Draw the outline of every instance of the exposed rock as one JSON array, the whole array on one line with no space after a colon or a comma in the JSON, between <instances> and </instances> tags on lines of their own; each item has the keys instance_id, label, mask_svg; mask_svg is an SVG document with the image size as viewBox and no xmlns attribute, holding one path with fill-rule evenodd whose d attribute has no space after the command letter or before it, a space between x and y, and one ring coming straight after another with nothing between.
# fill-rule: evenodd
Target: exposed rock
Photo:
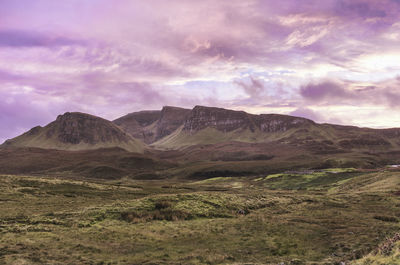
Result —
<instances>
[{"instance_id":1,"label":"exposed rock","mask_svg":"<svg viewBox=\"0 0 400 265\"><path fill-rule=\"evenodd\" d=\"M22 135L6 142L8 146L30 147L35 147L51 149L70 150L96 149L106 147L120 147L132 151L142 151L143 145L111 122L101 118L87 114L81 113L70 113L68 112L63 115L59 115L55 121L42 128L39 126L34 128Z\"/></svg>"},{"instance_id":2,"label":"exposed rock","mask_svg":"<svg viewBox=\"0 0 400 265\"><path fill-rule=\"evenodd\" d=\"M137 112L131 113L113 121L113 123L117 125L121 128L126 132L135 138L140 140L146 143L150 143L154 141L155 136L155 132L150 128L152 124L159 120L161 116L161 111L141 111Z\"/></svg>"},{"instance_id":3,"label":"exposed rock","mask_svg":"<svg viewBox=\"0 0 400 265\"><path fill-rule=\"evenodd\" d=\"M162 138L170 134L176 130L179 127L184 124L184 123L191 112L191 110L187 109L180 108L176 107L166 106L162 109L160 118L157 122L156 131L156 135L155 140L161 139Z\"/></svg>"},{"instance_id":4,"label":"exposed rock","mask_svg":"<svg viewBox=\"0 0 400 265\"><path fill-rule=\"evenodd\" d=\"M182 108L166 106L160 111L144 111L132 113L113 121L118 126L135 138L139 139L148 144L150 144L172 133L183 124L190 113L191 110Z\"/></svg>"},{"instance_id":5,"label":"exposed rock","mask_svg":"<svg viewBox=\"0 0 400 265\"><path fill-rule=\"evenodd\" d=\"M212 127L223 132L228 132L240 129L248 129L253 132L257 130L270 133L275 132L283 132L295 127L299 127L303 125L314 124L311 120L295 117L283 115L271 114L252 115L242 111L236 111L219 108L210 107L196 106L192 111L189 117L186 121L183 129L192 133L196 132L208 127Z\"/></svg>"},{"instance_id":6,"label":"exposed rock","mask_svg":"<svg viewBox=\"0 0 400 265\"><path fill-rule=\"evenodd\" d=\"M114 142L128 142L132 139L127 134L108 121L101 118L86 114L80 113L70 113L68 112L63 115L59 115L56 121L51 124L46 136L50 138L55 135L62 143L78 144L82 142L94 145L99 143Z\"/></svg>"},{"instance_id":7,"label":"exposed rock","mask_svg":"<svg viewBox=\"0 0 400 265\"><path fill-rule=\"evenodd\" d=\"M257 116L253 114L253 117L258 128L263 132L270 132L268 133L277 132L284 132L292 128L294 128L315 124L313 121L303 118L296 117L284 115L272 114L262 114Z\"/></svg>"},{"instance_id":8,"label":"exposed rock","mask_svg":"<svg viewBox=\"0 0 400 265\"><path fill-rule=\"evenodd\" d=\"M225 132L229 132L235 130L239 128L246 128L252 125L252 121L249 114L245 112L241 111L236 111L219 108L211 107L196 106L194 107L184 125L183 131L195 132L199 131L208 127L213 127L221 131Z\"/></svg>"}]
</instances>

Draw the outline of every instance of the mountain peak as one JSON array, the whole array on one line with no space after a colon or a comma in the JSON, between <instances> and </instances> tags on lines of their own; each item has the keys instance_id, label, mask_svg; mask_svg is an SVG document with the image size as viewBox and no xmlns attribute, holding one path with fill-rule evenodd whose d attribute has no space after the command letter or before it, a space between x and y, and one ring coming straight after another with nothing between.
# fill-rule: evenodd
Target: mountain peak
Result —
<instances>
[{"instance_id":1,"label":"mountain peak","mask_svg":"<svg viewBox=\"0 0 400 265\"><path fill-rule=\"evenodd\" d=\"M129 151L143 151L143 144L133 138L111 122L102 118L88 114L77 112L67 112L62 115L59 115L56 120L44 127L35 127L26 133L13 139L9 140L6 144L10 146L29 147L36 147L49 149L72 150L94 149L110 147L119 147L124 148Z\"/></svg>"},{"instance_id":2,"label":"mountain peak","mask_svg":"<svg viewBox=\"0 0 400 265\"><path fill-rule=\"evenodd\" d=\"M103 118L95 116L90 114L79 112L65 112L64 114L58 115L56 120L71 119L99 119L104 120Z\"/></svg>"},{"instance_id":3,"label":"mountain peak","mask_svg":"<svg viewBox=\"0 0 400 265\"><path fill-rule=\"evenodd\" d=\"M170 106L166 105L168 106L163 106L162 111L161 109L162 113L164 111L175 111L190 110L188 109L182 108L180 107Z\"/></svg>"}]
</instances>

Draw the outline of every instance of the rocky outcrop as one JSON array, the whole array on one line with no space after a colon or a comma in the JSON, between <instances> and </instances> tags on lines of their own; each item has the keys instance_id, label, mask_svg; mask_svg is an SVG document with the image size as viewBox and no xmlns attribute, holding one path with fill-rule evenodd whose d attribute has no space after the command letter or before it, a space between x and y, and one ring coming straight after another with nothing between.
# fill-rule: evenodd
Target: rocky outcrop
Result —
<instances>
[{"instance_id":1,"label":"rocky outcrop","mask_svg":"<svg viewBox=\"0 0 400 265\"><path fill-rule=\"evenodd\" d=\"M196 106L191 112L188 118L185 122L183 130L193 133L209 127L211 127L223 132L228 132L240 129L248 129L253 132L257 130L268 133L279 132L283 132L295 127L299 127L305 125L313 124L312 120L284 115L270 114L254 115L241 111L236 111L219 108L210 107Z\"/></svg>"},{"instance_id":2,"label":"rocky outcrop","mask_svg":"<svg viewBox=\"0 0 400 265\"><path fill-rule=\"evenodd\" d=\"M157 110L150 110L146 111L141 111L128 114L124 116L113 121L115 124L122 127L128 131L132 128L129 127L139 127L137 126L144 127L150 125L159 119L161 115L161 111Z\"/></svg>"},{"instance_id":3,"label":"rocky outcrop","mask_svg":"<svg viewBox=\"0 0 400 265\"><path fill-rule=\"evenodd\" d=\"M254 125L250 115L245 112L241 111L236 111L219 108L211 107L195 106L184 124L183 130L191 132L191 133L199 131L208 127L212 127L224 132L228 132L241 128L253 127L251 126Z\"/></svg>"},{"instance_id":4,"label":"rocky outcrop","mask_svg":"<svg viewBox=\"0 0 400 265\"><path fill-rule=\"evenodd\" d=\"M156 135L155 140L161 139L162 138L172 133L173 132L182 125L184 124L192 110L180 108L176 107L166 106L162 109L160 118L157 122L156 131Z\"/></svg>"},{"instance_id":5,"label":"rocky outcrop","mask_svg":"<svg viewBox=\"0 0 400 265\"><path fill-rule=\"evenodd\" d=\"M255 116L253 115L255 122L259 130L263 132L273 133L274 132L283 132L293 128L315 124L313 121L303 118L296 117L284 115L272 114L262 114Z\"/></svg>"},{"instance_id":6,"label":"rocky outcrop","mask_svg":"<svg viewBox=\"0 0 400 265\"><path fill-rule=\"evenodd\" d=\"M177 107L166 106L160 111L144 111L132 113L113 121L117 125L125 131L135 138L139 139L148 144L150 144L172 133L184 123L190 113L191 110Z\"/></svg>"},{"instance_id":7,"label":"rocky outcrop","mask_svg":"<svg viewBox=\"0 0 400 265\"><path fill-rule=\"evenodd\" d=\"M13 139L6 141L5 145L23 147L34 147L50 149L69 150L80 150L115 147L120 147L130 151L143 151L144 145L133 138L110 121L91 115L77 112L71 113L68 112L58 116L56 120L44 127L35 127L26 133Z\"/></svg>"},{"instance_id":8,"label":"rocky outcrop","mask_svg":"<svg viewBox=\"0 0 400 265\"><path fill-rule=\"evenodd\" d=\"M113 124L105 119L82 113L70 113L68 112L63 115L59 115L56 120L56 121L50 124L46 133L47 138L51 138L55 137L62 143L72 144L87 143L93 145L100 143L115 142L128 142L132 139L128 135Z\"/></svg>"},{"instance_id":9,"label":"rocky outcrop","mask_svg":"<svg viewBox=\"0 0 400 265\"><path fill-rule=\"evenodd\" d=\"M230 132L239 129L248 129L253 132L257 130L264 132L283 132L291 128L313 123L312 121L302 118L293 117L284 115L269 114L255 115L249 114L243 111L237 111L213 107L196 106L192 110L176 107L166 106L160 111L144 111L129 114L113 121L118 126L135 138L139 139L148 144L153 143L171 134L181 126L183 125L183 131L194 133L209 127L214 128L222 132Z\"/></svg>"},{"instance_id":10,"label":"rocky outcrop","mask_svg":"<svg viewBox=\"0 0 400 265\"><path fill-rule=\"evenodd\" d=\"M159 120L161 116L161 111L153 111L143 111L131 113L113 121L113 123L117 125L122 129L133 137L142 141L146 143L150 143L154 141L155 136L155 132L150 128L152 124Z\"/></svg>"}]
</instances>

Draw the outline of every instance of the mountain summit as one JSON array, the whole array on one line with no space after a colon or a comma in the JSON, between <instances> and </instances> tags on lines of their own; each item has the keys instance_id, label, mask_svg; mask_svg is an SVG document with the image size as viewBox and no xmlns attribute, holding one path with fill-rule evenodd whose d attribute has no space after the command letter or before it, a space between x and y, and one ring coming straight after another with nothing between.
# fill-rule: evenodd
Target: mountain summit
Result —
<instances>
[{"instance_id":1,"label":"mountain summit","mask_svg":"<svg viewBox=\"0 0 400 265\"><path fill-rule=\"evenodd\" d=\"M119 147L132 152L143 152L144 148L144 144L135 139L111 122L102 118L87 114L76 112L69 112L58 116L56 120L44 127L37 126L22 135L7 141L3 144L6 146L25 147L35 147L47 149L70 150L86 150L102 148Z\"/></svg>"}]
</instances>

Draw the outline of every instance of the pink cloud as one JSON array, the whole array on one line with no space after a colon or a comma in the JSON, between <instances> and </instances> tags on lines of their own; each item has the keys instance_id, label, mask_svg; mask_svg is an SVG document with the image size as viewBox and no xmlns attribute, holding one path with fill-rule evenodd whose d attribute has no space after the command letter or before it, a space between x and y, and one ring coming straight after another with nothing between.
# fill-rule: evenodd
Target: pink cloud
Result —
<instances>
[{"instance_id":1,"label":"pink cloud","mask_svg":"<svg viewBox=\"0 0 400 265\"><path fill-rule=\"evenodd\" d=\"M46 0L30 1L5 0L0 2L0 93L2 100L0 127L2 137L10 137L37 124L44 124L61 112L78 110L104 116L110 119L139 109L160 108L164 105L175 105L189 107L196 105L211 105L236 108L242 107L262 109L311 115L311 107L326 105L339 109L344 106L375 106L389 109L397 105L399 84L393 79L400 74L394 64L371 70L375 67L365 68L364 61L370 55L380 58L381 54L400 54L400 2L396 0L313 0L263 1L259 0L239 1L194 1L162 0L140 1L81 0L59 1ZM319 117L321 121L329 121L330 117L324 115ZM195 86L195 82L201 82L202 88ZM373 124L378 118L374 118L367 124ZM379 60L370 63L380 65Z\"/></svg>"}]
</instances>

